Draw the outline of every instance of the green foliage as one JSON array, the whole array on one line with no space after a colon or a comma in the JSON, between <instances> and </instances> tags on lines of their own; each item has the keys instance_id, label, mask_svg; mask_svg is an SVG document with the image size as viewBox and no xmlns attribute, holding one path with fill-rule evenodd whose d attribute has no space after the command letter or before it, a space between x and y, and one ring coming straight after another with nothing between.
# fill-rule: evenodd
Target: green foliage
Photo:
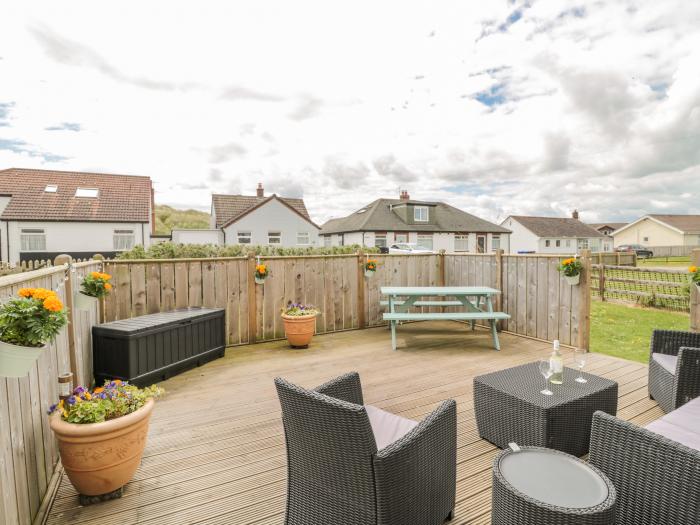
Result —
<instances>
[{"instance_id":1,"label":"green foliage","mask_svg":"<svg viewBox=\"0 0 700 525\"><path fill-rule=\"evenodd\" d=\"M583 268L581 261L577 258L570 258L562 261L558 268L558 270L564 274L565 276L572 277L576 276L580 274Z\"/></svg>"},{"instance_id":2,"label":"green foliage","mask_svg":"<svg viewBox=\"0 0 700 525\"><path fill-rule=\"evenodd\" d=\"M234 245L226 246L220 246L208 244L178 244L170 242L151 245L147 250L141 246L137 246L131 250L120 254L118 259L171 259L225 257L234 257L247 256L250 252L263 257L270 256L336 255L357 253L361 249L359 245L342 246L317 248L310 247L300 248L291 248L267 246ZM362 248L367 253L379 253L378 248Z\"/></svg>"},{"instance_id":3,"label":"green foliage","mask_svg":"<svg viewBox=\"0 0 700 525\"><path fill-rule=\"evenodd\" d=\"M155 209L156 221L156 234L165 235L169 235L172 229L206 229L210 227L210 214L206 212L191 209L183 210L179 210L166 205L156 205Z\"/></svg>"},{"instance_id":4,"label":"green foliage","mask_svg":"<svg viewBox=\"0 0 700 525\"><path fill-rule=\"evenodd\" d=\"M289 301L286 306L287 307L282 308L282 312L284 315L296 317L309 316L313 316L317 315L321 312L319 310L311 305L307 305L300 303L296 303Z\"/></svg>"},{"instance_id":5,"label":"green foliage","mask_svg":"<svg viewBox=\"0 0 700 525\"><path fill-rule=\"evenodd\" d=\"M108 282L111 278L111 275L99 272L92 272L85 276L81 284L81 292L86 295L93 297L102 297L109 294L113 286Z\"/></svg>"},{"instance_id":6,"label":"green foliage","mask_svg":"<svg viewBox=\"0 0 700 525\"><path fill-rule=\"evenodd\" d=\"M30 347L40 347L54 339L60 330L67 323L67 316L62 304L54 295L51 299L59 310L55 311L48 309L43 303L47 300L31 297L11 298L0 307L0 341L16 345Z\"/></svg>"}]
</instances>

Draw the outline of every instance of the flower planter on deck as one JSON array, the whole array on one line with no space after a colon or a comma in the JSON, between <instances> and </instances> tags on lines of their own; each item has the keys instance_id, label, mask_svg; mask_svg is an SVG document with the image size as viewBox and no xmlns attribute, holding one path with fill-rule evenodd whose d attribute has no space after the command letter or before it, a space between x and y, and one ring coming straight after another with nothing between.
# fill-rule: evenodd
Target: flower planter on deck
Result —
<instances>
[{"instance_id":1,"label":"flower planter on deck","mask_svg":"<svg viewBox=\"0 0 700 525\"><path fill-rule=\"evenodd\" d=\"M286 337L290 345L295 348L307 348L315 332L316 320L316 315L291 316L282 314L282 318L284 323Z\"/></svg>"}]
</instances>

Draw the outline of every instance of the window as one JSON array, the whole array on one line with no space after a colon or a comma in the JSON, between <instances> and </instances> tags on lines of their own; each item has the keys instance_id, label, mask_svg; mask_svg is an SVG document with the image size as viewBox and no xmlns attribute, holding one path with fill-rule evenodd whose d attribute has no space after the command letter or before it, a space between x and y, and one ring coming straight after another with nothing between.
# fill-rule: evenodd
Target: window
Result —
<instances>
[{"instance_id":1,"label":"window","mask_svg":"<svg viewBox=\"0 0 700 525\"><path fill-rule=\"evenodd\" d=\"M492 250L495 251L499 250L501 248L500 241L500 235L498 235L494 234L493 236L492 234Z\"/></svg>"},{"instance_id":2,"label":"window","mask_svg":"<svg viewBox=\"0 0 700 525\"><path fill-rule=\"evenodd\" d=\"M414 220L417 222L427 222L429 214L428 207L422 206L414 206Z\"/></svg>"},{"instance_id":3,"label":"window","mask_svg":"<svg viewBox=\"0 0 700 525\"><path fill-rule=\"evenodd\" d=\"M237 239L239 244L251 244L252 236L251 232L249 231L238 231L237 234Z\"/></svg>"},{"instance_id":4,"label":"window","mask_svg":"<svg viewBox=\"0 0 700 525\"><path fill-rule=\"evenodd\" d=\"M47 185L44 191L48 193L56 193L58 189L58 186L56 185Z\"/></svg>"},{"instance_id":5,"label":"window","mask_svg":"<svg viewBox=\"0 0 700 525\"><path fill-rule=\"evenodd\" d=\"M388 246L387 245L387 238L386 233L379 233L375 234L375 239L374 246L379 248Z\"/></svg>"},{"instance_id":6,"label":"window","mask_svg":"<svg viewBox=\"0 0 700 525\"><path fill-rule=\"evenodd\" d=\"M394 235L395 239L395 243L407 243L408 241L408 235L404 233L398 233Z\"/></svg>"},{"instance_id":7,"label":"window","mask_svg":"<svg viewBox=\"0 0 700 525\"><path fill-rule=\"evenodd\" d=\"M649 237L643 237L643 242L647 242L649 241Z\"/></svg>"},{"instance_id":8,"label":"window","mask_svg":"<svg viewBox=\"0 0 700 525\"><path fill-rule=\"evenodd\" d=\"M569 248L571 247L571 241L572 240L568 239L566 241L566 247Z\"/></svg>"},{"instance_id":9,"label":"window","mask_svg":"<svg viewBox=\"0 0 700 525\"><path fill-rule=\"evenodd\" d=\"M114 250L118 251L125 250L129 250L133 248L135 244L135 239L134 230L114 230L113 240L113 244Z\"/></svg>"},{"instance_id":10,"label":"window","mask_svg":"<svg viewBox=\"0 0 700 525\"><path fill-rule=\"evenodd\" d=\"M578 244L577 242L578 248L579 250L588 249L589 247L589 243L588 239L578 239Z\"/></svg>"},{"instance_id":11,"label":"window","mask_svg":"<svg viewBox=\"0 0 700 525\"><path fill-rule=\"evenodd\" d=\"M456 234L455 237L455 248L454 248L456 252L468 252L468 234Z\"/></svg>"},{"instance_id":12,"label":"window","mask_svg":"<svg viewBox=\"0 0 700 525\"><path fill-rule=\"evenodd\" d=\"M551 240L547 239L545 241L545 247L550 247L551 242L549 241Z\"/></svg>"},{"instance_id":13,"label":"window","mask_svg":"<svg viewBox=\"0 0 700 525\"><path fill-rule=\"evenodd\" d=\"M297 235L297 245L309 245L310 243L310 236L309 232L298 232Z\"/></svg>"},{"instance_id":14,"label":"window","mask_svg":"<svg viewBox=\"0 0 700 525\"><path fill-rule=\"evenodd\" d=\"M324 241L324 247L331 247L332 245L332 239L330 235L327 235L323 237Z\"/></svg>"},{"instance_id":15,"label":"window","mask_svg":"<svg viewBox=\"0 0 700 525\"><path fill-rule=\"evenodd\" d=\"M560 247L561 245L561 240L557 239L555 243L556 247Z\"/></svg>"},{"instance_id":16,"label":"window","mask_svg":"<svg viewBox=\"0 0 700 525\"><path fill-rule=\"evenodd\" d=\"M44 229L21 229L21 249L23 252L36 251L46 251L46 237Z\"/></svg>"},{"instance_id":17,"label":"window","mask_svg":"<svg viewBox=\"0 0 700 525\"><path fill-rule=\"evenodd\" d=\"M417 239L417 246L421 248L432 250L433 248L433 234L418 234Z\"/></svg>"},{"instance_id":18,"label":"window","mask_svg":"<svg viewBox=\"0 0 700 525\"><path fill-rule=\"evenodd\" d=\"M96 198L98 197L98 189L96 188L77 188L76 190L75 197Z\"/></svg>"},{"instance_id":19,"label":"window","mask_svg":"<svg viewBox=\"0 0 700 525\"><path fill-rule=\"evenodd\" d=\"M268 232L268 244L281 244L281 232L277 231L273 231L275 232Z\"/></svg>"}]
</instances>

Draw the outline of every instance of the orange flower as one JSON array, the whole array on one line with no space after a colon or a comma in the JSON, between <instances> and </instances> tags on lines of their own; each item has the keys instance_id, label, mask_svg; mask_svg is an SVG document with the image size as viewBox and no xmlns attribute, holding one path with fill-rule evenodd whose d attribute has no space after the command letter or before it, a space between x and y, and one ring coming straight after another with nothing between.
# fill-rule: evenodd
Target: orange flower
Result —
<instances>
[{"instance_id":1,"label":"orange flower","mask_svg":"<svg viewBox=\"0 0 700 525\"><path fill-rule=\"evenodd\" d=\"M91 277L95 279L100 278L101 274L98 272L95 271L90 273Z\"/></svg>"},{"instance_id":2,"label":"orange flower","mask_svg":"<svg viewBox=\"0 0 700 525\"><path fill-rule=\"evenodd\" d=\"M109 280L113 277L111 275L106 273L102 273L102 278L105 280Z\"/></svg>"},{"instance_id":3,"label":"orange flower","mask_svg":"<svg viewBox=\"0 0 700 525\"><path fill-rule=\"evenodd\" d=\"M98 394L104 391L104 388L102 387L97 387L93 390L93 394Z\"/></svg>"},{"instance_id":4,"label":"orange flower","mask_svg":"<svg viewBox=\"0 0 700 525\"><path fill-rule=\"evenodd\" d=\"M34 299L43 300L44 300L50 297L56 297L56 292L46 289L42 288L38 288L33 290L33 294L32 295Z\"/></svg>"},{"instance_id":5,"label":"orange flower","mask_svg":"<svg viewBox=\"0 0 700 525\"><path fill-rule=\"evenodd\" d=\"M264 264L260 264L256 266L256 272L262 275L266 274L266 265Z\"/></svg>"},{"instance_id":6,"label":"orange flower","mask_svg":"<svg viewBox=\"0 0 700 525\"><path fill-rule=\"evenodd\" d=\"M114 379L113 381L116 385L120 385L122 382L122 381L118 379Z\"/></svg>"},{"instance_id":7,"label":"orange flower","mask_svg":"<svg viewBox=\"0 0 700 525\"><path fill-rule=\"evenodd\" d=\"M692 273L697 273L698 271L698 270L697 266L690 266L689 268L689 272ZM20 291L21 293L21 290Z\"/></svg>"},{"instance_id":8,"label":"orange flower","mask_svg":"<svg viewBox=\"0 0 700 525\"><path fill-rule=\"evenodd\" d=\"M30 288L22 288L18 291L18 295L22 297L27 298L32 297L33 293L34 293L34 289Z\"/></svg>"},{"instance_id":9,"label":"orange flower","mask_svg":"<svg viewBox=\"0 0 700 525\"><path fill-rule=\"evenodd\" d=\"M60 312L63 308L63 303L54 295L50 295L44 299L43 304L44 308L49 311L54 312Z\"/></svg>"},{"instance_id":10,"label":"orange flower","mask_svg":"<svg viewBox=\"0 0 700 525\"><path fill-rule=\"evenodd\" d=\"M112 290L112 285L109 283L105 283L104 288L105 286L105 290L110 291Z\"/></svg>"}]
</instances>

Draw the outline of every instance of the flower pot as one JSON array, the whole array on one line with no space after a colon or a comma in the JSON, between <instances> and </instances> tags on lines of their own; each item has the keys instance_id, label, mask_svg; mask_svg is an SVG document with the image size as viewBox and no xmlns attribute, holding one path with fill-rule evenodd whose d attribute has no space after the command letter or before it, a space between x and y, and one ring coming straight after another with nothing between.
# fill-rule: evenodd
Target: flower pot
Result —
<instances>
[{"instance_id":1,"label":"flower pot","mask_svg":"<svg viewBox=\"0 0 700 525\"><path fill-rule=\"evenodd\" d=\"M578 274L574 276L564 276L568 284L572 285L570 286L575 286L579 284L580 280L580 274Z\"/></svg>"},{"instance_id":2,"label":"flower pot","mask_svg":"<svg viewBox=\"0 0 700 525\"><path fill-rule=\"evenodd\" d=\"M364 274L365 276L365 277L369 278L373 276L375 274L376 270L365 270Z\"/></svg>"},{"instance_id":3,"label":"flower pot","mask_svg":"<svg viewBox=\"0 0 700 525\"><path fill-rule=\"evenodd\" d=\"M290 346L295 347L307 347L314 335L316 323L316 315L292 316L288 316L283 314L282 318L284 322L285 333Z\"/></svg>"},{"instance_id":4,"label":"flower pot","mask_svg":"<svg viewBox=\"0 0 700 525\"><path fill-rule=\"evenodd\" d=\"M90 296L82 292L78 292L74 294L73 301L73 307L78 310L92 311L98 303L99 299L96 297Z\"/></svg>"},{"instance_id":5,"label":"flower pot","mask_svg":"<svg viewBox=\"0 0 700 525\"><path fill-rule=\"evenodd\" d=\"M46 347L46 345L39 347L29 347L16 345L0 341L0 376L5 377L25 377Z\"/></svg>"},{"instance_id":6,"label":"flower pot","mask_svg":"<svg viewBox=\"0 0 700 525\"><path fill-rule=\"evenodd\" d=\"M144 406L135 412L122 417L100 423L84 424L76 424L63 421L57 411L50 417L50 425L58 442L62 464L72 484L81 495L96 496L110 493L120 488L130 481L139 465L146 443L150 418L155 400L149 399Z\"/></svg>"},{"instance_id":7,"label":"flower pot","mask_svg":"<svg viewBox=\"0 0 700 525\"><path fill-rule=\"evenodd\" d=\"M264 284L265 280L264 278L255 277L255 283L260 285Z\"/></svg>"}]
</instances>

